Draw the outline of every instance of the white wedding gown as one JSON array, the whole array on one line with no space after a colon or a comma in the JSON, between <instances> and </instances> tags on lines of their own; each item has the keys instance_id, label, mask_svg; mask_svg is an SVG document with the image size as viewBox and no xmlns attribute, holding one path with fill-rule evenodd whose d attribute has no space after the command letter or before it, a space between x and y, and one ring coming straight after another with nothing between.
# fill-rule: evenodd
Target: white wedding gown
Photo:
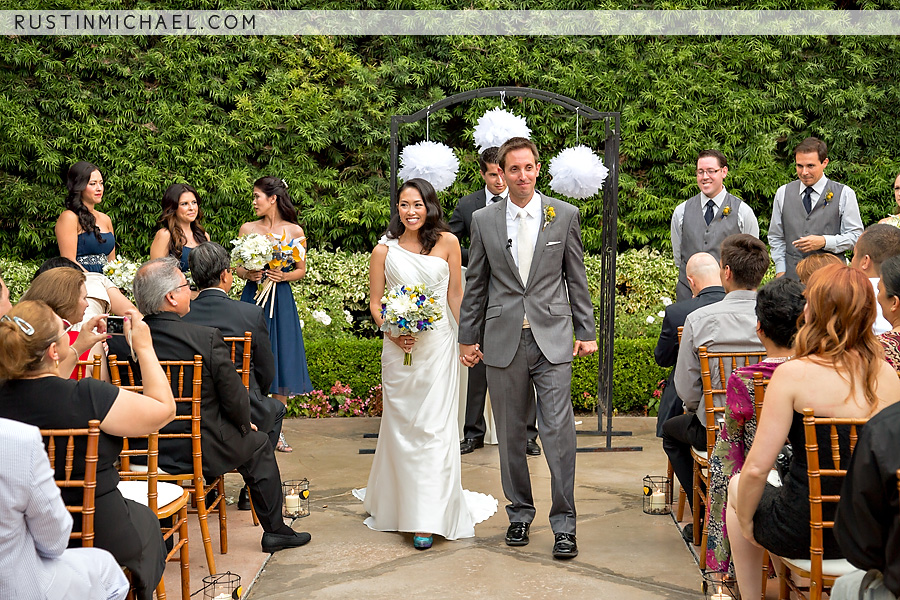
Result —
<instances>
[{"instance_id":1,"label":"white wedding gown","mask_svg":"<svg viewBox=\"0 0 900 600\"><path fill-rule=\"evenodd\" d=\"M380 531L422 532L440 535L450 540L474 536L474 525L496 513L498 502L491 496L462 489L457 419L459 398L459 368L455 324L446 299L449 280L449 265L443 258L412 253L400 247L397 240L381 239L388 248L385 264L386 290L398 284L424 284L435 294L442 306L444 317L436 323L434 328L420 334L413 348L411 366L403 366L404 352L389 340L385 340L382 355L383 412L376 450L367 488L353 491L370 515L364 522L369 528Z\"/></svg>"}]
</instances>

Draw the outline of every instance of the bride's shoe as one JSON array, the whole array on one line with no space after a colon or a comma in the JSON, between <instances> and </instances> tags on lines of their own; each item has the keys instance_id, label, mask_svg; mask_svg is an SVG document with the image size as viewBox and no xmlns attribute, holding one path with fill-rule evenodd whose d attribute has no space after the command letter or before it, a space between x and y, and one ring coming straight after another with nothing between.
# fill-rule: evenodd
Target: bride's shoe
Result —
<instances>
[{"instance_id":1,"label":"bride's shoe","mask_svg":"<svg viewBox=\"0 0 900 600\"><path fill-rule=\"evenodd\" d=\"M423 550L431 548L433 543L433 536L424 536L414 535L413 543L415 548L419 550Z\"/></svg>"}]
</instances>

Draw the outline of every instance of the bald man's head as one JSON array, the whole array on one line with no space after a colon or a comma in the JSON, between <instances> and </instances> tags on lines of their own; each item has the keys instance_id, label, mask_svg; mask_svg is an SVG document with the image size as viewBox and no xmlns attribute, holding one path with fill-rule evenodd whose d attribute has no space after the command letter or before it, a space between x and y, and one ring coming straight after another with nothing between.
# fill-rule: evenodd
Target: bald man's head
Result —
<instances>
[{"instance_id":1,"label":"bald man's head","mask_svg":"<svg viewBox=\"0 0 900 600\"><path fill-rule=\"evenodd\" d=\"M719 263L710 253L700 252L691 256L686 265L686 275L694 296L707 287L714 286L721 286L720 267Z\"/></svg>"}]
</instances>

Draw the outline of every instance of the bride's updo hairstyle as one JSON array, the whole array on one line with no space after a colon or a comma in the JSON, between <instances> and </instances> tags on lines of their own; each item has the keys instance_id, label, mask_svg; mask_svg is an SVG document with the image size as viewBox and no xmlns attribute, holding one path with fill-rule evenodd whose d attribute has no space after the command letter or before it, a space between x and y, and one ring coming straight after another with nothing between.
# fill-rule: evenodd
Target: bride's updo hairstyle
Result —
<instances>
[{"instance_id":1,"label":"bride's updo hairstyle","mask_svg":"<svg viewBox=\"0 0 900 600\"><path fill-rule=\"evenodd\" d=\"M426 205L426 221L418 231L419 240L423 247L421 254L429 254L441 236L441 232L450 231L444 219L443 210L438 202L435 190L429 182L420 178L413 178L403 183L398 192L398 198L405 189L416 189ZM390 238L398 239L405 232L405 226L400 218L399 211L394 211L386 234Z\"/></svg>"},{"instance_id":2,"label":"bride's updo hairstyle","mask_svg":"<svg viewBox=\"0 0 900 600\"><path fill-rule=\"evenodd\" d=\"M0 380L10 380L19 379L29 373L39 370L45 352L59 337L59 321L50 307L42 301L21 301L0 319Z\"/></svg>"},{"instance_id":3,"label":"bride's updo hairstyle","mask_svg":"<svg viewBox=\"0 0 900 600\"><path fill-rule=\"evenodd\" d=\"M266 196L276 196L276 205L282 219L293 224L299 224L297 218L297 213L290 196L287 183L284 179L280 179L273 176L265 176L255 181L253 188L260 189Z\"/></svg>"},{"instance_id":4,"label":"bride's updo hairstyle","mask_svg":"<svg viewBox=\"0 0 900 600\"><path fill-rule=\"evenodd\" d=\"M796 335L794 347L796 358L808 357L815 362L832 367L850 384L852 394L856 384L856 377L862 374L865 397L871 407L876 406L878 401L875 393L877 373L884 358L883 348L871 330L876 316L876 300L871 283L863 272L853 267L841 265L829 265L814 272L810 278L805 293L807 304L804 323Z\"/></svg>"}]
</instances>

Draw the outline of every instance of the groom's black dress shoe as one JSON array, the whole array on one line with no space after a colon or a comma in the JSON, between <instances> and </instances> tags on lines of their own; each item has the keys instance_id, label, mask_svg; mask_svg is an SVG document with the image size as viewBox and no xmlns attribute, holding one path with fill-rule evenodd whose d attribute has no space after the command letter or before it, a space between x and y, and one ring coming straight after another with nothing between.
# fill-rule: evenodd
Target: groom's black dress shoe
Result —
<instances>
[{"instance_id":1,"label":"groom's black dress shoe","mask_svg":"<svg viewBox=\"0 0 900 600\"><path fill-rule=\"evenodd\" d=\"M263 534L261 544L263 552L272 553L283 549L303 546L311 540L310 534L305 532L293 532L289 534L283 534L267 532Z\"/></svg>"},{"instance_id":2,"label":"groom's black dress shoe","mask_svg":"<svg viewBox=\"0 0 900 600\"><path fill-rule=\"evenodd\" d=\"M552 552L554 558L561 559L569 559L577 556L578 552L575 535L567 533L555 533L555 541Z\"/></svg>"},{"instance_id":3,"label":"groom's black dress shoe","mask_svg":"<svg viewBox=\"0 0 900 600\"><path fill-rule=\"evenodd\" d=\"M524 546L529 543L529 539L528 535L530 527L530 523L516 522L512 522L509 526L505 537L505 541L508 546Z\"/></svg>"},{"instance_id":4,"label":"groom's black dress shoe","mask_svg":"<svg viewBox=\"0 0 900 600\"><path fill-rule=\"evenodd\" d=\"M479 448L483 448L484 446L483 438L467 438L460 442L460 454L465 454L470 453Z\"/></svg>"},{"instance_id":5,"label":"groom's black dress shoe","mask_svg":"<svg viewBox=\"0 0 900 600\"><path fill-rule=\"evenodd\" d=\"M248 488L245 484L245 486L241 488L237 504L238 510L243 511L247 511L251 510L251 506L250 501Z\"/></svg>"},{"instance_id":6,"label":"groom's black dress shoe","mask_svg":"<svg viewBox=\"0 0 900 600\"><path fill-rule=\"evenodd\" d=\"M526 455L533 456L541 456L541 449L536 440L537 439L528 439L526 445Z\"/></svg>"}]
</instances>

